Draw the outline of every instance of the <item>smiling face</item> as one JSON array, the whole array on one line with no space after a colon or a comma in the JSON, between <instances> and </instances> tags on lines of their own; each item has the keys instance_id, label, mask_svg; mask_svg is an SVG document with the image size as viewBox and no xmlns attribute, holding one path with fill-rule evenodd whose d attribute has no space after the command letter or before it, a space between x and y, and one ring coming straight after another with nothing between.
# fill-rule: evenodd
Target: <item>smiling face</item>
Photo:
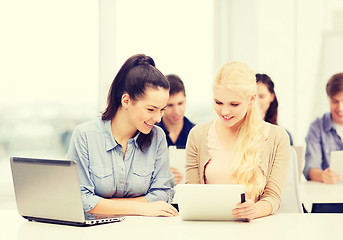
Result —
<instances>
[{"instance_id":1,"label":"smiling face","mask_svg":"<svg viewBox=\"0 0 343 240\"><path fill-rule=\"evenodd\" d=\"M151 88L147 88L144 97L140 98L141 99L135 100L129 99L127 106L128 114L130 123L141 132L147 135L151 130L153 126L156 122L160 122L164 111L166 107L169 96L169 90L162 88L155 89Z\"/></svg>"},{"instance_id":2,"label":"smiling face","mask_svg":"<svg viewBox=\"0 0 343 240\"><path fill-rule=\"evenodd\" d=\"M332 117L333 122L334 122L337 124L343 125L343 90L332 97L330 99L330 109Z\"/></svg>"},{"instance_id":3,"label":"smiling face","mask_svg":"<svg viewBox=\"0 0 343 240\"><path fill-rule=\"evenodd\" d=\"M182 123L183 123L183 121L186 105L186 98L185 93L181 91L170 96L168 100L167 107L164 113L163 120L165 122L171 125L176 125Z\"/></svg>"},{"instance_id":4,"label":"smiling face","mask_svg":"<svg viewBox=\"0 0 343 240\"><path fill-rule=\"evenodd\" d=\"M257 91L258 101L261 109L265 116L267 112L270 106L270 105L274 100L275 95L271 93L270 92L267 87L264 83L258 82L257 85Z\"/></svg>"},{"instance_id":5,"label":"smiling face","mask_svg":"<svg viewBox=\"0 0 343 240\"><path fill-rule=\"evenodd\" d=\"M235 128L240 126L244 120L253 97L249 98L245 98L238 94L234 91L228 88L224 87L214 87L214 109L218 115L220 119L220 123L224 126L230 128Z\"/></svg>"}]
</instances>

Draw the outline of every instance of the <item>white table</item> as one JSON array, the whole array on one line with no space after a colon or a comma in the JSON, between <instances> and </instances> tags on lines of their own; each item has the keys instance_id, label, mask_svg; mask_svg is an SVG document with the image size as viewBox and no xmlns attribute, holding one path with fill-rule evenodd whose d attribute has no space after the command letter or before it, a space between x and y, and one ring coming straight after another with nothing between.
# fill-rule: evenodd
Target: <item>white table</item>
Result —
<instances>
[{"instance_id":1,"label":"white table","mask_svg":"<svg viewBox=\"0 0 343 240\"><path fill-rule=\"evenodd\" d=\"M307 181L305 182L301 182L300 185L300 189L301 197L304 202L315 203L343 203L343 183L329 184L325 184L320 182L312 181Z\"/></svg>"},{"instance_id":2,"label":"white table","mask_svg":"<svg viewBox=\"0 0 343 240\"><path fill-rule=\"evenodd\" d=\"M320 182L312 181L305 181L300 183L299 188L301 201L303 202L306 209L311 211L312 205L314 203L343 203L343 183L329 184L325 184Z\"/></svg>"},{"instance_id":3,"label":"white table","mask_svg":"<svg viewBox=\"0 0 343 240\"><path fill-rule=\"evenodd\" d=\"M284 240L305 239L329 239L342 235L343 214L278 214L260 219L256 219L249 223L244 222L196 221L183 221L178 217L169 218L163 217L128 217L123 221L119 223L111 223L102 225L87 227L78 227L34 222L30 222L19 216L16 210L0 210L1 217L0 222L1 230L0 235L0 239L12 240L33 239L65 240L72 239L90 240L99 239L133 239L142 240L146 239L177 240L188 239L186 240L219 239L279 239Z\"/></svg>"}]
</instances>

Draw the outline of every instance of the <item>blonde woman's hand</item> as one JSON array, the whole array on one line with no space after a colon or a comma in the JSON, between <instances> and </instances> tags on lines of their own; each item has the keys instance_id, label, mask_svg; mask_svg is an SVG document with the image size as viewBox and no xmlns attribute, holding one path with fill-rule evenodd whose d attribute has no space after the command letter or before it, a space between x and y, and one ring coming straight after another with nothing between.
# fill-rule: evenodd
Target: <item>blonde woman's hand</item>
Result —
<instances>
[{"instance_id":1,"label":"blonde woman's hand","mask_svg":"<svg viewBox=\"0 0 343 240\"><path fill-rule=\"evenodd\" d=\"M155 202L150 202L144 203L144 205L142 211L142 215L154 217L158 216L171 217L176 216L178 215L178 211L170 204L167 203L163 201L157 201Z\"/></svg>"},{"instance_id":2,"label":"blonde woman's hand","mask_svg":"<svg viewBox=\"0 0 343 240\"><path fill-rule=\"evenodd\" d=\"M248 198L245 202L237 204L237 208L235 208L232 212L233 215L238 218L243 219L250 221L256 217L256 204L253 200L249 199Z\"/></svg>"}]
</instances>

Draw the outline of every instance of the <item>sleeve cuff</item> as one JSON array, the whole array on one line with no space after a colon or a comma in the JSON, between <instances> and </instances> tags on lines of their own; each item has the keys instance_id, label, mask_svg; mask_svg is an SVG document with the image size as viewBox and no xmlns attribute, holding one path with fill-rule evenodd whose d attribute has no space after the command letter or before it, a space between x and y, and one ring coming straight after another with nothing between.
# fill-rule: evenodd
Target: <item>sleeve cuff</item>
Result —
<instances>
[{"instance_id":1,"label":"sleeve cuff","mask_svg":"<svg viewBox=\"0 0 343 240\"><path fill-rule=\"evenodd\" d=\"M160 201L164 201L168 203L171 203L174 195L174 189L171 189L167 191L162 191L160 190L151 192L145 195L145 197L149 202Z\"/></svg>"},{"instance_id":2,"label":"sleeve cuff","mask_svg":"<svg viewBox=\"0 0 343 240\"><path fill-rule=\"evenodd\" d=\"M82 199L84 212L87 212L94 208L98 203L100 201L100 197L96 195L90 195L86 196L82 196Z\"/></svg>"},{"instance_id":3,"label":"sleeve cuff","mask_svg":"<svg viewBox=\"0 0 343 240\"><path fill-rule=\"evenodd\" d=\"M261 201L268 202L271 206L272 207L272 211L271 211L270 215L275 213L276 212L277 212L280 207L280 203L277 203L274 199L270 197L267 197L260 200Z\"/></svg>"}]
</instances>

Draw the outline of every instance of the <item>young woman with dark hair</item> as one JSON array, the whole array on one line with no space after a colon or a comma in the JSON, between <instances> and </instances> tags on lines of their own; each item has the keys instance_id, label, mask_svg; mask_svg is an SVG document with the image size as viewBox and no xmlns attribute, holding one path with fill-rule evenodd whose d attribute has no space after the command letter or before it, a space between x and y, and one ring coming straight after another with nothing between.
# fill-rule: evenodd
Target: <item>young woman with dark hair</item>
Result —
<instances>
[{"instance_id":1,"label":"young woman with dark hair","mask_svg":"<svg viewBox=\"0 0 343 240\"><path fill-rule=\"evenodd\" d=\"M68 153L68 158L76 161L78 165L82 196L85 212L100 214L161 216L176 216L178 211L171 205L167 203L171 201L174 182L173 175L169 169L167 144L164 133L159 127L153 125L160 121L169 97L169 84L166 78L155 66L153 59L143 54L138 54L129 58L123 65L114 79L110 88L108 96L108 104L100 119L93 120L82 124L74 130Z\"/></svg>"},{"instance_id":2,"label":"young woman with dark hair","mask_svg":"<svg viewBox=\"0 0 343 240\"><path fill-rule=\"evenodd\" d=\"M264 120L272 124L277 125L278 106L278 102L274 89L274 84L273 82L268 75L264 74L256 74L256 80L258 88L258 97L261 109L263 111L264 115Z\"/></svg>"},{"instance_id":3,"label":"young woman with dark hair","mask_svg":"<svg viewBox=\"0 0 343 240\"><path fill-rule=\"evenodd\" d=\"M268 122L275 125L278 125L278 102L274 89L274 84L270 77L266 74L256 74L257 89L258 95L258 100L261 110L264 115L264 121ZM287 129L286 131L289 136L290 140L290 145L293 145L293 140L291 135L289 131Z\"/></svg>"}]
</instances>

